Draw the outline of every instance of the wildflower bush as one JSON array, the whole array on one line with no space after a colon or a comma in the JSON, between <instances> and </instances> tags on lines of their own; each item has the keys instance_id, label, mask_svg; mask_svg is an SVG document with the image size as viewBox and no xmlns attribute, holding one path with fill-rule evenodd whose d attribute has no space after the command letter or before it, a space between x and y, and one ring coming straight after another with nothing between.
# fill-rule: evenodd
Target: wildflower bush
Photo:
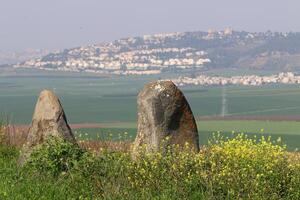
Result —
<instances>
[{"instance_id":1,"label":"wildflower bush","mask_svg":"<svg viewBox=\"0 0 300 200\"><path fill-rule=\"evenodd\" d=\"M151 153L141 150L138 156L134 157L128 152L117 151L110 149L102 149L100 153L80 150L78 146L56 139L51 139L32 154L27 166L20 169L14 165L11 158L0 157L0 170L0 178L5 181L0 182L0 199L252 199L300 199L300 160L296 153L288 153L283 145L273 141L269 138L262 137L258 139L251 139L241 134L231 139L225 139L217 137L198 153L191 151L188 144L183 148L173 145L162 151Z\"/></svg>"},{"instance_id":2,"label":"wildflower bush","mask_svg":"<svg viewBox=\"0 0 300 200\"><path fill-rule=\"evenodd\" d=\"M288 166L288 157L285 148L271 141L270 137L266 138L262 136L259 140L246 138L247 136L240 134L234 138L226 141L222 140L215 140L216 143L211 145L205 154L203 154L204 160L204 168L208 183L207 185L211 185L211 193L223 198L250 199L263 199L267 197L270 199L280 199L288 196L287 190L290 179L290 170Z\"/></svg>"}]
</instances>

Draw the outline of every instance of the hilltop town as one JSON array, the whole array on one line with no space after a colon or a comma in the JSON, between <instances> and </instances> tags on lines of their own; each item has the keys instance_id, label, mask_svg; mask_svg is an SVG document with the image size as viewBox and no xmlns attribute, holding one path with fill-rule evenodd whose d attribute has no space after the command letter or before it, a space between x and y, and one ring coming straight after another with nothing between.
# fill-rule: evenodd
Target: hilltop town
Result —
<instances>
[{"instance_id":1,"label":"hilltop town","mask_svg":"<svg viewBox=\"0 0 300 200\"><path fill-rule=\"evenodd\" d=\"M246 85L257 86L265 84L277 83L286 84L300 84L300 76L295 74L291 72L287 72L285 73L280 73L276 75L264 76L253 75L239 76L228 77L214 76L210 76L202 75L194 77L195 78L189 77L180 77L176 79L172 79L172 80L175 84L179 86L196 85Z\"/></svg>"},{"instance_id":2,"label":"hilltop town","mask_svg":"<svg viewBox=\"0 0 300 200\"><path fill-rule=\"evenodd\" d=\"M147 35L140 38L129 38L115 41L114 43L107 43L98 45L94 45L67 50L54 54L50 54L45 57L37 59L33 59L17 65L14 67L22 67L49 70L80 72L103 73L124 74L122 75L133 74L157 74L168 68L178 68L183 69L195 67L201 67L206 63L212 62L206 57L207 53L204 51L189 47L172 47L164 46L165 41L171 39L178 39L184 35L180 33L170 33L168 34Z\"/></svg>"},{"instance_id":3,"label":"hilltop town","mask_svg":"<svg viewBox=\"0 0 300 200\"><path fill-rule=\"evenodd\" d=\"M235 31L228 28L222 31L192 32L158 34L152 35L145 35L141 37L131 37L114 41L115 42L104 43L78 47L49 54L36 59L31 59L14 65L15 68L29 68L53 71L88 72L93 73L126 75L133 74L158 74L168 71L199 70L214 68L228 68L233 67L263 69L285 69L285 71L300 68L300 45L298 45L300 38L300 33L279 33L275 32L253 33L241 31Z\"/></svg>"}]
</instances>

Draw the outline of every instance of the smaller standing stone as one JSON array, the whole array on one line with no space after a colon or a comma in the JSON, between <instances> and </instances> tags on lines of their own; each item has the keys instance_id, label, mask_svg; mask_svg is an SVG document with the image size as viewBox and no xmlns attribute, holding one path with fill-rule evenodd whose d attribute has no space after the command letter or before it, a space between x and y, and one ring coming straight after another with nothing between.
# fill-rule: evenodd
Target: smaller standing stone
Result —
<instances>
[{"instance_id":1,"label":"smaller standing stone","mask_svg":"<svg viewBox=\"0 0 300 200\"><path fill-rule=\"evenodd\" d=\"M166 145L177 144L182 148L187 142L193 151L199 151L199 139L197 127L193 114L187 101L183 94L172 81L158 81L147 84L139 93L137 102L138 104L138 125L137 136L133 145L133 154L138 153L140 147L145 146L147 152L157 152L162 146L166 147L163 142L166 137L170 137Z\"/></svg>"},{"instance_id":2,"label":"smaller standing stone","mask_svg":"<svg viewBox=\"0 0 300 200\"><path fill-rule=\"evenodd\" d=\"M20 162L23 163L30 154L33 148L38 145L43 143L47 137L51 136L63 138L65 140L73 143L77 143L76 142L75 138L67 121L66 116L63 109L61 104L57 96L51 91L47 90L43 90L40 94L35 109L33 116L32 122L29 130L26 143L24 146L21 157Z\"/></svg>"}]
</instances>

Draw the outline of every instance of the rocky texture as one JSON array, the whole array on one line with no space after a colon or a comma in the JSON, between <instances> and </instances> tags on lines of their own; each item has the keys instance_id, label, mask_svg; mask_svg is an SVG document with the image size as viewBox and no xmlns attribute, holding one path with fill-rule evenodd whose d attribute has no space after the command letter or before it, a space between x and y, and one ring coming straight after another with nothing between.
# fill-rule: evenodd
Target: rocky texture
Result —
<instances>
[{"instance_id":1,"label":"rocky texture","mask_svg":"<svg viewBox=\"0 0 300 200\"><path fill-rule=\"evenodd\" d=\"M147 84L139 94L138 97L138 127L137 136L133 145L133 154L137 153L141 146L145 145L146 152L156 152L161 148L166 149L165 145L176 144L182 147L188 142L192 150L199 151L199 141L197 127L193 114L187 101L183 94L175 85L172 81L158 81ZM167 136L169 140L162 142Z\"/></svg>"},{"instance_id":2,"label":"rocky texture","mask_svg":"<svg viewBox=\"0 0 300 200\"><path fill-rule=\"evenodd\" d=\"M30 153L34 147L38 145L43 143L47 137L51 136L63 138L65 140L73 143L77 143L76 142L75 138L67 121L64 111L60 102L57 96L53 92L48 90L45 90L41 92L36 105L31 125L28 134L27 140L24 146L21 158L21 162L24 162L24 160Z\"/></svg>"}]
</instances>

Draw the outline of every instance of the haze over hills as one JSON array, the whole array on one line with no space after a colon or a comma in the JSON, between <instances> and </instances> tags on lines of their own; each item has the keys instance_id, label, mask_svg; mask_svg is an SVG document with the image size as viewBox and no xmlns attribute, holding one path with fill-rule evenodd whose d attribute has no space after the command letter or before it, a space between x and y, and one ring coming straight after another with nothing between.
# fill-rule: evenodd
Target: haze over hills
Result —
<instances>
[{"instance_id":1,"label":"haze over hills","mask_svg":"<svg viewBox=\"0 0 300 200\"><path fill-rule=\"evenodd\" d=\"M0 51L0 65L5 65L14 64L19 62L23 62L30 59L38 58L42 56L44 56L50 53L51 52L47 50L37 49L27 49L23 51L13 52Z\"/></svg>"},{"instance_id":2,"label":"haze over hills","mask_svg":"<svg viewBox=\"0 0 300 200\"><path fill-rule=\"evenodd\" d=\"M179 32L163 34L147 35L140 37L132 37L118 40L108 43L104 43L68 49L55 53L51 53L37 59L32 59L15 65L16 68L30 68L57 71L88 72L96 73L117 74L156 74L169 71L194 70L199 70L225 68L236 68L262 70L295 71L300 70L300 33L292 32L287 33L273 32L270 31L266 32L255 33L243 31L234 31L228 28L222 31L217 31Z\"/></svg>"}]
</instances>

